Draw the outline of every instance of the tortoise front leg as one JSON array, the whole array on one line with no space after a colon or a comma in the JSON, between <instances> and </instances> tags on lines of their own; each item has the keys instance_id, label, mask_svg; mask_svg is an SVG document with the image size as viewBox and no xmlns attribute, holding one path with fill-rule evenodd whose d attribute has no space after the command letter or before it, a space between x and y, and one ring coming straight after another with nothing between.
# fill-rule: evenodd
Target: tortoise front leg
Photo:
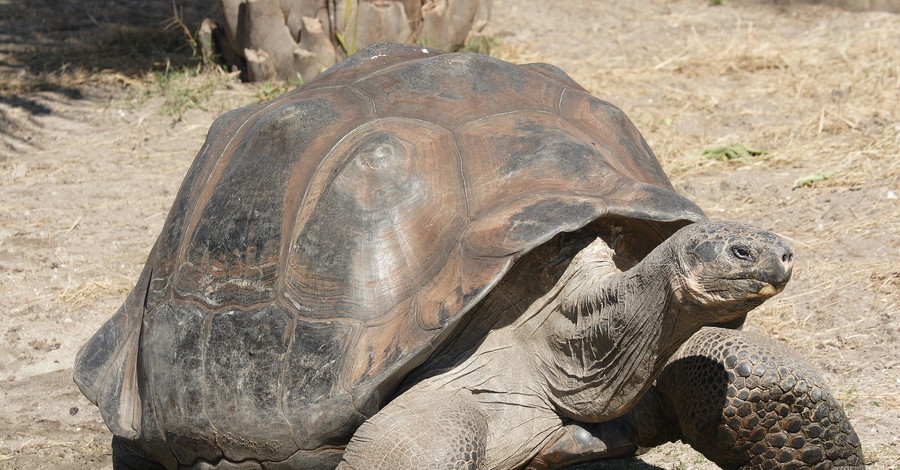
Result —
<instances>
[{"instance_id":1,"label":"tortoise front leg","mask_svg":"<svg viewBox=\"0 0 900 470\"><path fill-rule=\"evenodd\" d=\"M337 470L398 470L443 469L475 470L484 468L483 462L487 435L487 422L474 402L463 392L447 397L430 396L425 394L400 396L364 423L356 432L347 447Z\"/></svg>"},{"instance_id":2,"label":"tortoise front leg","mask_svg":"<svg viewBox=\"0 0 900 470\"><path fill-rule=\"evenodd\" d=\"M683 345L670 361L657 381L656 387L675 413L682 439L724 469L777 469L800 468L829 469L863 469L864 459L859 440L840 405L830 393L819 375L797 358L784 346L762 337L735 330L708 327L702 329Z\"/></svg>"}]
</instances>

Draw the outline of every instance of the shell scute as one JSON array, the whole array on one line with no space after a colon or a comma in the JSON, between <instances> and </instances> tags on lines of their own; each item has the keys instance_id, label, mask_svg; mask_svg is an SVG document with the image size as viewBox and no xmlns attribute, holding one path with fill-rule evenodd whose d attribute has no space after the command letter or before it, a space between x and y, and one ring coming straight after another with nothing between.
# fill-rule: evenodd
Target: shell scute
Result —
<instances>
[{"instance_id":1,"label":"shell scute","mask_svg":"<svg viewBox=\"0 0 900 470\"><path fill-rule=\"evenodd\" d=\"M167 303L160 306L148 320L145 327L142 348L146 351L142 358L146 374L144 407L152 411L144 415L152 414L162 434L161 441L169 443L176 458L183 463L189 463L198 457L212 459L222 454L215 441L215 433L207 415L206 384L205 378L206 336L204 328L209 313L194 304L175 305Z\"/></svg>"},{"instance_id":2,"label":"shell scute","mask_svg":"<svg viewBox=\"0 0 900 470\"><path fill-rule=\"evenodd\" d=\"M616 180L622 180L622 176L609 170L607 157L581 140L578 130L555 114L537 111L522 111L491 116L462 126L456 132L463 163L463 170L469 189L470 210L475 219L490 218L493 211L521 201L535 201L544 196L556 194L563 195L582 194L597 197L616 189Z\"/></svg>"},{"instance_id":3,"label":"shell scute","mask_svg":"<svg viewBox=\"0 0 900 470\"><path fill-rule=\"evenodd\" d=\"M252 304L271 300L274 296L281 248L282 224L285 214L283 201L291 171L298 159L298 153L309 146L310 141L341 116L325 98L312 98L284 105L262 116L248 131L248 136L239 143L234 153L245 158L233 158L223 165L221 176L212 188L209 196L201 210L191 237L187 243L187 254L178 274L177 294L182 297L195 297L207 304L215 306L234 303Z\"/></svg>"},{"instance_id":4,"label":"shell scute","mask_svg":"<svg viewBox=\"0 0 900 470\"><path fill-rule=\"evenodd\" d=\"M428 122L403 118L385 118L372 121L348 133L323 160L331 166L319 172L320 178L311 188L321 188L322 192L314 196L315 204L308 207L309 213L301 212L297 222L298 235L291 251L286 289L289 297L307 318L329 319L344 318L370 323L379 321L398 304L414 295L424 283L436 276L457 244L466 220L464 190L452 136L446 129Z\"/></svg>"},{"instance_id":5,"label":"shell scute","mask_svg":"<svg viewBox=\"0 0 900 470\"><path fill-rule=\"evenodd\" d=\"M354 84L362 93L372 98L379 115L404 116L425 119L451 129L490 114L510 112L525 109L550 109L555 111L560 94L566 86L557 80L548 80L544 74L522 68L506 62L478 54L451 53L427 57L370 76Z\"/></svg>"},{"instance_id":6,"label":"shell scute","mask_svg":"<svg viewBox=\"0 0 900 470\"><path fill-rule=\"evenodd\" d=\"M446 53L442 51L423 47L382 42L369 45L355 54L327 69L302 87L290 93L297 93L322 87L337 85L346 85L364 79L370 74L379 72L416 60Z\"/></svg>"},{"instance_id":7,"label":"shell scute","mask_svg":"<svg viewBox=\"0 0 900 470\"><path fill-rule=\"evenodd\" d=\"M151 258L156 260L153 267L153 273L145 301L148 308L153 309L168 298L171 278L175 271L180 253L181 241L191 217L191 213L196 206L196 201L219 157L244 124L248 116L252 114L252 108L242 108L227 113L217 119L210 128L204 143L187 174L169 212L168 220L157 241Z\"/></svg>"},{"instance_id":8,"label":"shell scute","mask_svg":"<svg viewBox=\"0 0 900 470\"><path fill-rule=\"evenodd\" d=\"M658 160L637 129L621 109L605 101L595 98L586 92L569 89L562 94L560 101L560 115L583 132L585 141L600 148L603 154L617 156L607 160L607 164L618 173L630 180L652 184L671 190L672 187ZM635 205L642 201L635 199Z\"/></svg>"},{"instance_id":9,"label":"shell scute","mask_svg":"<svg viewBox=\"0 0 900 470\"><path fill-rule=\"evenodd\" d=\"M291 433L291 424L285 417L281 407L286 356L293 340L295 316L276 302L266 308L246 311L230 310L210 317L205 343L200 346L205 359L202 383L204 387L205 413L214 429L226 457L234 461L240 461L264 455L273 460L280 460L288 457L295 449Z\"/></svg>"},{"instance_id":10,"label":"shell scute","mask_svg":"<svg viewBox=\"0 0 900 470\"><path fill-rule=\"evenodd\" d=\"M523 111L496 115L466 124L456 131L463 162L463 170L469 189L469 200L472 222L466 229L465 243L472 256L504 257L516 255L548 239L560 231L573 230L606 213L605 197L632 183L621 174L611 170L609 163L616 155L584 138L580 130L558 115L542 111Z\"/></svg>"},{"instance_id":11,"label":"shell scute","mask_svg":"<svg viewBox=\"0 0 900 470\"><path fill-rule=\"evenodd\" d=\"M368 101L348 87L327 89L315 97L296 96L258 110L247 117L242 130L224 149L206 181L204 190L192 201L194 212L188 228L190 235L183 245L184 252L178 269L174 292L177 297L194 299L212 307L257 304L274 300L282 274L284 245L292 234L293 206L304 194L310 176L320 164L320 156L334 144L330 133L357 126L370 118Z\"/></svg>"},{"instance_id":12,"label":"shell scute","mask_svg":"<svg viewBox=\"0 0 900 470\"><path fill-rule=\"evenodd\" d=\"M344 442L348 434L366 418L353 407L351 393L342 387L342 375L341 360L346 351L357 349L354 345L359 335L360 325L342 321L312 322L299 319L294 325L292 336L294 340L284 360L283 393L282 409L291 426L297 448L311 449L327 444L339 444Z\"/></svg>"},{"instance_id":13,"label":"shell scute","mask_svg":"<svg viewBox=\"0 0 900 470\"><path fill-rule=\"evenodd\" d=\"M554 65L546 63L529 63L519 65L526 69L532 70L545 75L548 79L561 81L568 87L583 91L585 90L564 71L560 68Z\"/></svg>"}]
</instances>

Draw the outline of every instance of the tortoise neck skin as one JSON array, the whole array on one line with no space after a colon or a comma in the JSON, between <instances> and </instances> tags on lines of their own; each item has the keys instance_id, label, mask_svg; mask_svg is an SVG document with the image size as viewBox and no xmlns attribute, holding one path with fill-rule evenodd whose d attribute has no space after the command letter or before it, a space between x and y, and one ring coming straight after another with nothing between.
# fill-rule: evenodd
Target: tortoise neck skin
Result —
<instances>
[{"instance_id":1,"label":"tortoise neck skin","mask_svg":"<svg viewBox=\"0 0 900 470\"><path fill-rule=\"evenodd\" d=\"M560 280L536 310L536 316L545 316L531 335L537 344L539 362L536 368L545 377L549 398L564 415L582 421L595 422L618 417L631 407L650 386L667 361L679 346L705 325L725 322L739 318L782 289L790 277L792 253L789 247L776 235L741 224L706 221L683 228L652 251L631 269L621 272L612 263L612 250L599 238L575 256Z\"/></svg>"},{"instance_id":2,"label":"tortoise neck skin","mask_svg":"<svg viewBox=\"0 0 900 470\"><path fill-rule=\"evenodd\" d=\"M551 401L566 416L580 421L597 422L618 417L631 407L649 387L667 360L700 326L678 320L682 306L677 302L676 289L679 269L673 261L674 252L665 242L627 272L619 272L612 264L610 258L596 257L598 249L596 241L576 256L561 279L559 295L542 328L545 332L536 336L544 339L543 351L536 356L545 364L540 364Z\"/></svg>"}]
</instances>

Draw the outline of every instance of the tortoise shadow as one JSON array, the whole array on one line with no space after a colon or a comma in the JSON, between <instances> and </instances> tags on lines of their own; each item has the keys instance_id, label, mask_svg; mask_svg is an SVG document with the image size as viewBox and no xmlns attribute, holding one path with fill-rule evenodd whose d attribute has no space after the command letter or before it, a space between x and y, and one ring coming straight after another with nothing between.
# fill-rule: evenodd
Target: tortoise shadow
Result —
<instances>
[{"instance_id":1,"label":"tortoise shadow","mask_svg":"<svg viewBox=\"0 0 900 470\"><path fill-rule=\"evenodd\" d=\"M596 462L575 465L577 466L566 467L566 470L665 470L664 468L649 464L636 457L631 458Z\"/></svg>"}]
</instances>

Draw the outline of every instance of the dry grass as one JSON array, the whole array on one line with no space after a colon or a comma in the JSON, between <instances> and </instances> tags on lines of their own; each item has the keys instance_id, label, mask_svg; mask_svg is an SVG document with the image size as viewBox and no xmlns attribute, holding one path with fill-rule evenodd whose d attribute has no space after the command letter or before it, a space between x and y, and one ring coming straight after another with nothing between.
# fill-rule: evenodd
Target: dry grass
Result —
<instances>
[{"instance_id":1,"label":"dry grass","mask_svg":"<svg viewBox=\"0 0 900 470\"><path fill-rule=\"evenodd\" d=\"M807 31L775 31L749 10L735 10L724 14L724 21L712 23L708 15L696 20L686 16L670 44L670 55L647 57L629 49L626 38L621 41L623 54L597 54L603 57L587 57L582 61L600 65L572 72L573 78L598 96L614 100L616 95L644 133L653 136L654 146L670 173L676 176L721 169L724 164L697 157L702 150L713 145L743 144L771 151L773 160L765 165L815 164L819 172L833 175L822 184L855 184L876 178L898 178L900 168L900 16L888 14L868 14L857 18L857 23L838 30L827 17ZM528 43L500 43L494 55L515 62L553 61L535 53ZM833 15L830 10L807 7L806 14ZM696 89L698 84L704 84L702 96L684 90ZM651 103L642 97L660 97Z\"/></svg>"},{"instance_id":2,"label":"dry grass","mask_svg":"<svg viewBox=\"0 0 900 470\"><path fill-rule=\"evenodd\" d=\"M58 296L61 305L65 305L68 309L75 310L90 305L96 304L98 300L116 297L123 297L130 290L133 279L123 277L116 282L105 279L101 280L92 280L76 286L64 289Z\"/></svg>"},{"instance_id":3,"label":"dry grass","mask_svg":"<svg viewBox=\"0 0 900 470\"><path fill-rule=\"evenodd\" d=\"M532 43L511 42L499 41L492 50L491 55L492 56L502 60L518 64L532 63L537 62L547 62L547 59L542 57L534 51Z\"/></svg>"},{"instance_id":4,"label":"dry grass","mask_svg":"<svg viewBox=\"0 0 900 470\"><path fill-rule=\"evenodd\" d=\"M732 37L724 47L709 47L726 38L691 37L684 53L655 65L652 71L667 72L675 82L723 73L737 77L751 97L735 97L735 90L727 87L711 88L704 98L709 104L692 110L720 116L724 107L734 115L752 117L761 132L732 138L761 140L757 143L773 151L775 162L783 164L810 160L809 155L816 155L816 165L824 172L836 172L830 183L846 178L844 185L871 179L877 171L880 178L898 176L898 140L900 120L900 49L898 45L900 22L894 15L884 15L879 22L866 29L841 32L821 27L799 37L777 39L754 31L752 23L728 32ZM717 166L691 158L691 153L683 150L668 155L668 165L677 174ZM778 100L767 100L764 107L754 106L755 96L759 95L778 96ZM676 135L670 135L673 149L695 147L692 141L678 143ZM653 73L647 68L630 72L642 76ZM821 50L821 44L831 44L831 49Z\"/></svg>"}]
</instances>

